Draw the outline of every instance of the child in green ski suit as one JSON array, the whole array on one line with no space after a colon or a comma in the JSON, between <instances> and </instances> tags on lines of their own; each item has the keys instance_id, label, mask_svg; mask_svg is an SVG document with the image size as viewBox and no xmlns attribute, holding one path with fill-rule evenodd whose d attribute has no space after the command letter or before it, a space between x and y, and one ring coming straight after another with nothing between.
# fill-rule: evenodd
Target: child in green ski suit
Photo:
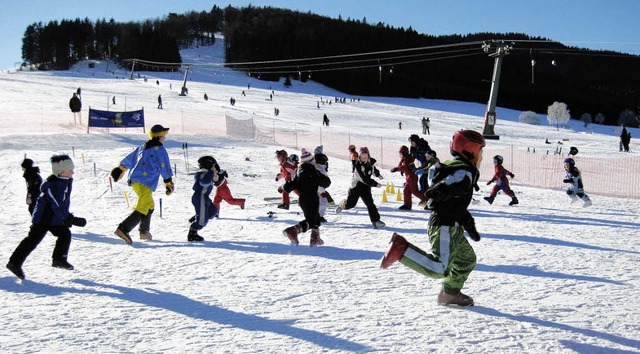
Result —
<instances>
[{"instance_id":1,"label":"child in green ski suit","mask_svg":"<svg viewBox=\"0 0 640 354\"><path fill-rule=\"evenodd\" d=\"M411 243L395 232L390 241L391 245L382 259L381 268L385 269L397 261L422 274L437 279L443 279L443 285L437 299L439 305L473 306L474 300L460 291L477 262L475 252L464 236L465 229L474 242L481 239L476 229L474 220L467 208L472 199L473 189L479 177L478 167L482 160L482 150L485 145L484 137L475 131L463 130L454 133L451 143L451 152L455 159L443 162L436 172L433 185L425 192L425 196L432 200L432 210L427 231L431 247L431 255Z\"/></svg>"}]
</instances>

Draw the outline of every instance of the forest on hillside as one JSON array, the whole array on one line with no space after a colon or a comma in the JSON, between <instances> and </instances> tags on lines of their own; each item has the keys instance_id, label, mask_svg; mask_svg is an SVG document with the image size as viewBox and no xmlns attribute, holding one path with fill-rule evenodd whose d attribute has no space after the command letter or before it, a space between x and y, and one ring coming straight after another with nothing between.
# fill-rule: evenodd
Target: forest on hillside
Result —
<instances>
[{"instance_id":1,"label":"forest on hillside","mask_svg":"<svg viewBox=\"0 0 640 354\"><path fill-rule=\"evenodd\" d=\"M548 39L517 33L484 33L438 36L418 33L411 28L395 28L383 23L369 24L365 19L334 19L313 14L271 7L220 8L215 5L211 11L169 15L162 19L148 20L141 23L120 23L102 20L92 23L89 19L35 24L28 26L23 39L23 58L26 64L37 64L45 68L66 69L82 58L98 59L111 58L129 67L133 58L153 63L136 66L137 70L176 70L181 62L179 48L213 44L215 31L224 33L227 65L264 80L314 80L351 95L418 97L487 103L490 92L497 48L505 48L499 84L498 106L544 114L555 101L566 103L573 119L579 119L585 115L604 116L606 124L638 125L637 116L640 110L640 56L570 47Z\"/></svg>"}]
</instances>

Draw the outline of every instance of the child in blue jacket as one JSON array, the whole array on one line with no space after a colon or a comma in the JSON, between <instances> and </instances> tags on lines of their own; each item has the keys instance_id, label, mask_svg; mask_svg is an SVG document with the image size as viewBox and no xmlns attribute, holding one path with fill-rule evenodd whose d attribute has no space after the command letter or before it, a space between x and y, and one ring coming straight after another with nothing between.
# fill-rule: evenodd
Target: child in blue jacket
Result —
<instances>
[{"instance_id":1,"label":"child in blue jacket","mask_svg":"<svg viewBox=\"0 0 640 354\"><path fill-rule=\"evenodd\" d=\"M53 252L52 266L73 271L74 267L67 260L71 239L70 226L75 225L81 227L86 226L86 220L75 216L69 211L74 169L74 163L68 155L55 155L51 157L52 173L41 186L41 193L37 200L32 217L32 225L27 237L23 239L11 256L6 267L20 279L24 279L25 275L22 269L24 261L43 239L47 232L51 232L57 239Z\"/></svg>"},{"instance_id":2,"label":"child in blue jacket","mask_svg":"<svg viewBox=\"0 0 640 354\"><path fill-rule=\"evenodd\" d=\"M200 170L194 176L195 181L193 187L192 203L195 209L196 215L190 219L191 223L190 229L188 235L188 241L191 242L195 241L200 242L205 240L197 232L206 226L209 220L218 215L218 209L216 205L212 203L210 195L214 187L214 184L221 178L214 170L214 166L218 166L216 160L211 156L202 156L198 161Z\"/></svg>"},{"instance_id":3,"label":"child in blue jacket","mask_svg":"<svg viewBox=\"0 0 640 354\"><path fill-rule=\"evenodd\" d=\"M163 144L170 129L159 125L154 125L149 132L150 138L146 143L130 153L121 161L119 166L111 170L111 177L118 182L123 176L125 171L130 169L128 182L138 197L137 204L133 207L134 211L123 221L119 225L114 234L124 240L129 245L133 244L129 232L139 224L140 240L151 240L150 227L150 219L155 207L152 192L156 190L159 177L162 177L165 184L167 197L174 192L173 176L169 156Z\"/></svg>"}]
</instances>

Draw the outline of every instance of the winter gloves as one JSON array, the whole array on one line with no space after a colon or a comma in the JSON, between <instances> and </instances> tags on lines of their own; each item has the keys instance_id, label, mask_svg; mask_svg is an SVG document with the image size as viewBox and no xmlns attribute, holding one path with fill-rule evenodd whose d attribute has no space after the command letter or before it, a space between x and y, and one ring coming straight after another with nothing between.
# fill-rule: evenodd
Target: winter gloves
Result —
<instances>
[{"instance_id":1,"label":"winter gloves","mask_svg":"<svg viewBox=\"0 0 640 354\"><path fill-rule=\"evenodd\" d=\"M119 166L113 169L112 169L110 174L112 178L115 182L117 182L124 176L124 172L128 169L121 165L119 165Z\"/></svg>"},{"instance_id":2,"label":"winter gloves","mask_svg":"<svg viewBox=\"0 0 640 354\"><path fill-rule=\"evenodd\" d=\"M475 226L475 221L471 214L467 210L457 221L464 229L468 234L470 238L474 241L480 241L481 237L477 230Z\"/></svg>"},{"instance_id":3,"label":"winter gloves","mask_svg":"<svg viewBox=\"0 0 640 354\"><path fill-rule=\"evenodd\" d=\"M166 189L166 195L168 196L172 194L175 186L171 178L167 179L164 179L164 181Z\"/></svg>"},{"instance_id":4,"label":"winter gloves","mask_svg":"<svg viewBox=\"0 0 640 354\"><path fill-rule=\"evenodd\" d=\"M72 225L80 227L82 227L86 226L87 222L85 218L76 217L72 214L68 214L70 215L65 219L65 224L67 227L71 227Z\"/></svg>"}]
</instances>

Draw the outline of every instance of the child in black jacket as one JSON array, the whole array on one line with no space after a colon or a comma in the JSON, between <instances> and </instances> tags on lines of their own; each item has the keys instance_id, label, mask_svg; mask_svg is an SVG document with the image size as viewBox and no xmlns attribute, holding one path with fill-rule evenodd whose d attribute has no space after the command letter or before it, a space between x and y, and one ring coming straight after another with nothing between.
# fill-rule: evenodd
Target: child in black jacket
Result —
<instances>
[{"instance_id":1,"label":"child in black jacket","mask_svg":"<svg viewBox=\"0 0 640 354\"><path fill-rule=\"evenodd\" d=\"M305 219L297 224L283 230L283 235L289 239L293 245L299 245L298 234L303 233L311 229L310 247L323 245L324 241L320 238L319 227L321 223L319 212L319 202L318 187L328 188L331 183L329 177L318 171L315 166L314 156L303 147L300 158L301 164L298 168L294 178L278 188L279 192L290 192L297 189L299 193L299 204L303 212Z\"/></svg>"},{"instance_id":2,"label":"child in black jacket","mask_svg":"<svg viewBox=\"0 0 640 354\"><path fill-rule=\"evenodd\" d=\"M26 203L28 206L29 213L32 214L36 204L36 200L40 193L40 188L42 184L42 179L40 175L39 167L33 165L34 163L32 159L25 158L21 165L24 172L23 176L25 180L27 186L27 190Z\"/></svg>"},{"instance_id":3,"label":"child in black jacket","mask_svg":"<svg viewBox=\"0 0 640 354\"><path fill-rule=\"evenodd\" d=\"M53 258L52 267L73 270L74 266L68 263L67 258L71 240L70 226L75 225L81 227L86 226L86 219L76 217L69 211L74 169L74 165L69 155L55 155L51 157L52 173L42 185L41 189L42 193L38 197L32 217L32 224L28 236L22 240L11 256L6 267L20 279L25 278L22 266L25 260L43 239L47 232L51 232L57 239L52 258Z\"/></svg>"}]
</instances>

